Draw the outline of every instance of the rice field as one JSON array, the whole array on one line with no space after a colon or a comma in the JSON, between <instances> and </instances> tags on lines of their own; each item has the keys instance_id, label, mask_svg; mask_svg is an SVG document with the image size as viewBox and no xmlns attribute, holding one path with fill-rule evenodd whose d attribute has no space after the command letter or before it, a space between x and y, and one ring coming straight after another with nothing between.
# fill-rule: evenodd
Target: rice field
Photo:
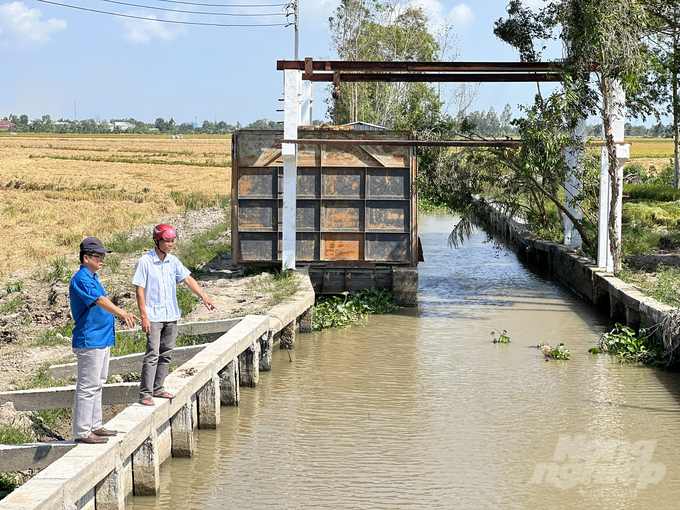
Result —
<instances>
[{"instance_id":1,"label":"rice field","mask_svg":"<svg viewBox=\"0 0 680 510\"><path fill-rule=\"evenodd\" d=\"M148 223L163 215L219 204L229 195L231 184L231 137L194 137L174 140L167 136L146 137L128 136L63 136L15 136L3 135L0 141L0 279L16 270L34 268L62 254L75 252L82 238L93 235L104 239Z\"/></svg>"}]
</instances>

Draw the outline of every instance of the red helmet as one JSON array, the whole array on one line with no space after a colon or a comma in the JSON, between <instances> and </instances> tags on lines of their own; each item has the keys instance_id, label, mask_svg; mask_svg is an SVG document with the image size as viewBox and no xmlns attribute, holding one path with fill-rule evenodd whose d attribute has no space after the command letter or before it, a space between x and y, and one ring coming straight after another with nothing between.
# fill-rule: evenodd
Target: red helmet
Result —
<instances>
[{"instance_id":1,"label":"red helmet","mask_svg":"<svg viewBox=\"0 0 680 510\"><path fill-rule=\"evenodd\" d=\"M176 239L178 236L175 228L170 225L166 224L160 224L155 226L153 230L153 241L165 240L167 241Z\"/></svg>"}]
</instances>

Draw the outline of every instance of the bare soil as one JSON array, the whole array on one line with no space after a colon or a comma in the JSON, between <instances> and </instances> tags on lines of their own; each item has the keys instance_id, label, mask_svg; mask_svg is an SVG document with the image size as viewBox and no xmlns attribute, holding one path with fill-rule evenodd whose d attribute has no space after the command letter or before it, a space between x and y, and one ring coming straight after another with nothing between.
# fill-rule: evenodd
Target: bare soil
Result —
<instances>
[{"instance_id":1,"label":"bare soil","mask_svg":"<svg viewBox=\"0 0 680 510\"><path fill-rule=\"evenodd\" d=\"M70 338L63 338L60 342L66 345L46 346L35 345L46 332L67 325L71 320L67 285L61 282L53 284L37 279L37 271L18 271L11 275L0 290L0 310L20 298L20 304L10 311L0 314L0 391L10 390L30 376L34 375L43 364L76 360L70 348ZM205 264L201 275L194 275L204 291L216 305L217 310L210 312L200 303L180 322L222 319L241 316L251 313L260 313L268 309L270 297L262 282L272 277L267 273L244 277L244 268L232 267L230 255L224 254L218 258ZM105 267L99 274L108 296L119 306L136 314L138 311L131 282L136 262L144 251L123 257L115 273ZM178 230L179 244L225 221L224 211L219 208L211 208L161 218L156 221L173 224ZM77 253L67 257L69 269L74 272L78 269ZM151 235L152 225L147 225L136 230L133 235ZM8 293L5 286L22 282L22 291ZM227 230L222 236L228 239L231 233ZM119 324L118 329L125 329L124 325Z\"/></svg>"}]
</instances>

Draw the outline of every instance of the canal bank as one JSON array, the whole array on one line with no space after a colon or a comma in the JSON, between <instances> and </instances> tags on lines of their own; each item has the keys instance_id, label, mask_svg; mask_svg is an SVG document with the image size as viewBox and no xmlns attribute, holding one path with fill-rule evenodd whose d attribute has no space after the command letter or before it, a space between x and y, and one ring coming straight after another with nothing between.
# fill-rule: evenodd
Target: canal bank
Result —
<instances>
[{"instance_id":1,"label":"canal bank","mask_svg":"<svg viewBox=\"0 0 680 510\"><path fill-rule=\"evenodd\" d=\"M307 276L297 275L300 280L300 290L288 301L274 307L265 315L247 315L227 332L171 373L166 380L166 388L176 396L171 400L159 399L154 407L133 404L105 424L106 428L120 432L105 445L79 445L66 453L0 502L1 509L124 509L126 497L133 495L156 495L160 485L160 466L171 457L191 457L194 452L194 432L195 428L214 429L220 425L220 405L237 405L240 387L253 387L257 385L260 371L270 370L273 347L278 344L287 349L295 344L295 331L310 332L314 292Z\"/></svg>"},{"instance_id":2,"label":"canal bank","mask_svg":"<svg viewBox=\"0 0 680 510\"><path fill-rule=\"evenodd\" d=\"M196 456L171 459L162 467L160 496L129 498L127 510L293 508L535 509L558 508L675 509L680 488L680 387L675 375L642 366L622 365L609 356L595 356L586 352L611 325L608 315L599 313L566 290L519 263L512 251L485 243L486 235L479 231L459 250L448 249L447 236L456 220L450 216L424 215L419 220L426 261L420 264L419 307L383 316L372 316L359 326L300 336L293 351L273 351L272 372L262 373L258 388L244 388L238 408L222 408L221 427L196 434ZM570 361L547 361L534 346L541 341L564 341L573 354ZM492 344L491 331L507 329L512 341L506 345Z\"/></svg>"},{"instance_id":3,"label":"canal bank","mask_svg":"<svg viewBox=\"0 0 680 510\"><path fill-rule=\"evenodd\" d=\"M674 308L645 295L630 284L626 283L568 247L563 245L538 239L529 232L527 225L510 216L482 199L478 203L489 219L488 223L493 231L515 246L517 256L522 260L548 271L551 276L558 279L578 295L599 310L608 313L613 322L617 322L630 327L636 331L645 328L649 329L661 324L663 320ZM657 340L661 340L661 327L655 329L653 335Z\"/></svg>"}]
</instances>

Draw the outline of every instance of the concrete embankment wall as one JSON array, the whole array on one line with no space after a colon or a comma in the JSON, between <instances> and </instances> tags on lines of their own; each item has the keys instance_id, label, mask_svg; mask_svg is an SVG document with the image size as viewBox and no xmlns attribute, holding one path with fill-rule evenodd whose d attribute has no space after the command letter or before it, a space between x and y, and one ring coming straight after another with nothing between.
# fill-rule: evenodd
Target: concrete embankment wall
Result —
<instances>
[{"instance_id":1,"label":"concrete embankment wall","mask_svg":"<svg viewBox=\"0 0 680 510\"><path fill-rule=\"evenodd\" d=\"M44 458L51 454L58 457L33 478L0 501L0 509L70 509L124 510L126 497L130 495L156 495L160 486L160 466L167 458L192 456L194 452L194 429L199 428L214 429L220 425L220 405L238 405L240 386L257 386L260 371L271 370L271 350L278 342L283 349L293 347L296 330L310 333L314 292L307 276L300 276L302 287L292 299L273 308L265 315L250 315L243 318L224 334L170 374L165 385L168 391L175 394L174 400L157 399L154 407L132 404L103 426L116 430L120 433L106 444L96 445L80 444L76 446L60 444L58 451L36 449L35 454Z\"/></svg>"},{"instance_id":2,"label":"concrete embankment wall","mask_svg":"<svg viewBox=\"0 0 680 510\"><path fill-rule=\"evenodd\" d=\"M548 270L551 275L557 278L593 306L609 314L613 321L629 326L637 331L642 327L649 328L661 323L668 312L675 309L644 295L633 286L621 280L564 245L535 239L526 229L526 225L501 212L491 204L486 204L486 210L489 216L493 230L515 246L519 258L530 264ZM660 335L658 328L654 335Z\"/></svg>"}]
</instances>

